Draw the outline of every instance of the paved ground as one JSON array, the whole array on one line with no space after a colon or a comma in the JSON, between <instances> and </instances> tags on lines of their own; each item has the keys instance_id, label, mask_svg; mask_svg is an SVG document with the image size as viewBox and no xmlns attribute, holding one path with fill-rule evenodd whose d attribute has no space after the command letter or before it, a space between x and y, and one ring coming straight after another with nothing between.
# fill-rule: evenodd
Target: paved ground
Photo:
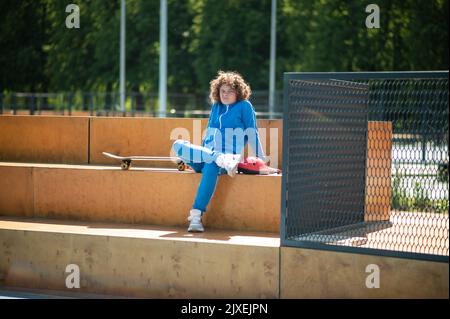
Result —
<instances>
[{"instance_id":1,"label":"paved ground","mask_svg":"<svg viewBox=\"0 0 450 319\"><path fill-rule=\"evenodd\" d=\"M28 289L8 287L0 287L0 299L125 299L129 299L129 297L112 296L108 295L92 294L58 291L50 290Z\"/></svg>"},{"instance_id":2,"label":"paved ground","mask_svg":"<svg viewBox=\"0 0 450 319\"><path fill-rule=\"evenodd\" d=\"M50 294L46 294L43 292L38 293L38 292L19 291L17 290L8 290L10 289L4 290L0 289L0 299L70 299L69 297L60 295L61 296Z\"/></svg>"}]
</instances>

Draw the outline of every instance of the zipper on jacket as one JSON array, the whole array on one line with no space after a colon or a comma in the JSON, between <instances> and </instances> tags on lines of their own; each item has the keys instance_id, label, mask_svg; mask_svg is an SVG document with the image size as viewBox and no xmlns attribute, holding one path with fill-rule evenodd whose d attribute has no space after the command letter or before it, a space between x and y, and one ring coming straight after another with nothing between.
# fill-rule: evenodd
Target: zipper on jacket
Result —
<instances>
[{"instance_id":1,"label":"zipper on jacket","mask_svg":"<svg viewBox=\"0 0 450 319\"><path fill-rule=\"evenodd\" d=\"M221 120L223 115L225 115L228 111L229 105L226 105L226 112L225 112L219 116L219 124L220 124L219 128L222 129L222 124Z\"/></svg>"}]
</instances>

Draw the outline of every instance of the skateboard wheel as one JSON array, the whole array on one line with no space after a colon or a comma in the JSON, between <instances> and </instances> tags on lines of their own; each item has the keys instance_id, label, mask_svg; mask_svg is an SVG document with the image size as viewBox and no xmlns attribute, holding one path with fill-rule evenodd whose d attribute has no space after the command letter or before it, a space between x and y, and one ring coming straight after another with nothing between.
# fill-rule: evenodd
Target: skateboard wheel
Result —
<instances>
[{"instance_id":1,"label":"skateboard wheel","mask_svg":"<svg viewBox=\"0 0 450 319\"><path fill-rule=\"evenodd\" d=\"M121 165L122 170L128 170L130 168L131 164L131 162L127 161L123 161Z\"/></svg>"},{"instance_id":2,"label":"skateboard wheel","mask_svg":"<svg viewBox=\"0 0 450 319\"><path fill-rule=\"evenodd\" d=\"M184 171L186 168L186 166L184 162L179 162L181 163L178 163L177 167L179 171Z\"/></svg>"}]
</instances>

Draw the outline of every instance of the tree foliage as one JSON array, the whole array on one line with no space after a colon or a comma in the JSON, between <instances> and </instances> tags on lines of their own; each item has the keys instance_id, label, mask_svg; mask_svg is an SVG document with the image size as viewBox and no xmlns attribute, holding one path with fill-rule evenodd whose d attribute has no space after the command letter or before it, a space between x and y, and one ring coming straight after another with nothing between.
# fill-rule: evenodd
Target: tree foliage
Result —
<instances>
[{"instance_id":1,"label":"tree foliage","mask_svg":"<svg viewBox=\"0 0 450 319\"><path fill-rule=\"evenodd\" d=\"M448 70L448 0L379 0L381 28L368 30L365 25L367 4L358 0L277 0L277 87L281 89L283 72L302 71L383 71L406 70ZM120 1L83 0L80 4L80 29L68 29L65 25L67 1L59 0L2 0L0 4L0 91L109 91L118 89L119 65ZM170 93L203 92L208 89L210 79L220 70L235 70L244 75L254 90L267 90L269 81L270 25L271 0L192 0L184 1L168 0L168 84ZM127 0L126 33L126 65L127 91L157 92L159 72L159 0Z\"/></svg>"}]
</instances>

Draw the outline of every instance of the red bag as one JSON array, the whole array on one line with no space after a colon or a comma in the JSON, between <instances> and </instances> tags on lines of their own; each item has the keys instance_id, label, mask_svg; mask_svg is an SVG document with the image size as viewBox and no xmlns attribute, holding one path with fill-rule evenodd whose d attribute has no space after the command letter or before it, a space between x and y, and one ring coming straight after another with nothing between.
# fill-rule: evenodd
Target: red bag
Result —
<instances>
[{"instance_id":1,"label":"red bag","mask_svg":"<svg viewBox=\"0 0 450 319\"><path fill-rule=\"evenodd\" d=\"M265 162L261 159L256 157L248 157L243 160L245 161L238 164L238 173L258 175L280 174L281 170L267 166Z\"/></svg>"}]
</instances>

